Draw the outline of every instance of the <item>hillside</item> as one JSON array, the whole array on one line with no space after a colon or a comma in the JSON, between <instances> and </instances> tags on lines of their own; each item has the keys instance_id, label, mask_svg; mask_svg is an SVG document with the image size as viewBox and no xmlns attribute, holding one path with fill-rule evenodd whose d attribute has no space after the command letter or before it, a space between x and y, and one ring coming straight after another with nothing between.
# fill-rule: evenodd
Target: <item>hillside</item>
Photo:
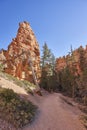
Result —
<instances>
[{"instance_id":1,"label":"hillside","mask_svg":"<svg viewBox=\"0 0 87 130\"><path fill-rule=\"evenodd\" d=\"M0 130L15 130L19 129L18 130L24 126L30 123L33 119L35 115L37 109L36 105L34 105L30 102L30 98L29 101L26 97L26 99L23 97L30 95L27 93L31 92L30 90L34 88L35 90L35 87L32 87L31 83L29 86L28 82L26 82L27 90L26 87L22 87L24 86L24 83L22 81L14 80L14 77L11 76L4 73L0 72ZM20 85L17 85L18 84Z\"/></svg>"}]
</instances>

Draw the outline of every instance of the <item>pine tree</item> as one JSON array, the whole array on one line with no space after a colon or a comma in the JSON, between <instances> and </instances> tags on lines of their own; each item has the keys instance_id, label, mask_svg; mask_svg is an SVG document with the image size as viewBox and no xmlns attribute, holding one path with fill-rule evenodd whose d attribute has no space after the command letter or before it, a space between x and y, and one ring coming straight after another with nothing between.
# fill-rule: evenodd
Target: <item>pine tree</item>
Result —
<instances>
[{"instance_id":1,"label":"pine tree","mask_svg":"<svg viewBox=\"0 0 87 130\"><path fill-rule=\"evenodd\" d=\"M53 74L55 63L55 56L54 55L49 48L48 49L47 43L44 43L44 44L42 52L41 65L42 70L44 67L49 69L47 70L48 72L48 74L49 72L52 76Z\"/></svg>"},{"instance_id":2,"label":"pine tree","mask_svg":"<svg viewBox=\"0 0 87 130\"><path fill-rule=\"evenodd\" d=\"M48 47L46 43L44 43L43 50L42 49L43 53L42 51L41 65L42 74L41 77L41 86L46 89L49 90L50 90L50 84L49 83L51 79L52 81L52 78L51 78L54 74L55 59L55 57L51 51Z\"/></svg>"},{"instance_id":3,"label":"pine tree","mask_svg":"<svg viewBox=\"0 0 87 130\"><path fill-rule=\"evenodd\" d=\"M85 53L86 55L86 53L83 47L82 46L78 49L79 53L79 57L80 63L81 73L79 82L81 82L80 86L79 86L82 99L83 99L84 105L86 105L87 103L87 59Z\"/></svg>"},{"instance_id":4,"label":"pine tree","mask_svg":"<svg viewBox=\"0 0 87 130\"><path fill-rule=\"evenodd\" d=\"M49 50L46 42L45 41L42 52L41 65L43 67L47 64L49 64L51 55L51 53L50 48Z\"/></svg>"}]
</instances>

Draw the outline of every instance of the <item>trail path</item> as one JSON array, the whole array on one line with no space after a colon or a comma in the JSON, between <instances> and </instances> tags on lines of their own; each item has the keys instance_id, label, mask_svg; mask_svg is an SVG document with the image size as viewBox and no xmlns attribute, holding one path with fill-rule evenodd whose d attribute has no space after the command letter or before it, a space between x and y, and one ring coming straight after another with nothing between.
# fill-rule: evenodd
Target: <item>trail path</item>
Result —
<instances>
[{"instance_id":1,"label":"trail path","mask_svg":"<svg viewBox=\"0 0 87 130\"><path fill-rule=\"evenodd\" d=\"M26 90L24 90L18 86L13 83L8 81L9 80L5 80L5 79L0 77L0 84L2 87L11 88L16 92L21 94L21 95L26 97L30 100L35 104L38 106L38 111L36 116L33 122L29 125L28 125L21 130L86 130L81 123L79 119L79 115L81 114L80 110L75 106L67 104L62 98L67 98L65 97L60 94L56 93L48 94L48 93L43 91L43 96L33 95L35 96L29 95L27 95L25 91Z\"/></svg>"},{"instance_id":2,"label":"trail path","mask_svg":"<svg viewBox=\"0 0 87 130\"><path fill-rule=\"evenodd\" d=\"M51 94L47 94L49 95L45 97L42 97L42 100L41 98L39 102L37 96L35 98L36 101L35 102L37 101L37 105L39 106L39 111L34 122L30 125L23 129L24 130L85 130L85 129L81 123L79 119L79 115L81 114L80 110L74 106L72 106L68 104L60 98L63 96L60 94L55 93Z\"/></svg>"}]
</instances>

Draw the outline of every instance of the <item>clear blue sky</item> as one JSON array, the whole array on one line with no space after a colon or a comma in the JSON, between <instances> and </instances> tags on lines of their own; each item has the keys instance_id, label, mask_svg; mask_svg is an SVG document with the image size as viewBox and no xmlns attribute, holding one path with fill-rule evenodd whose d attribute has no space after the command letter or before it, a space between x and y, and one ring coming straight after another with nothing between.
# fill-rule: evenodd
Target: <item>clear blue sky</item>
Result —
<instances>
[{"instance_id":1,"label":"clear blue sky","mask_svg":"<svg viewBox=\"0 0 87 130\"><path fill-rule=\"evenodd\" d=\"M39 43L41 49L42 51L42 47L45 41L47 42L48 46L53 52L56 57L62 56L67 54L69 51L71 45L72 43L73 48L77 48L81 45L85 46L87 43L87 0L0 0L0 48L7 48L8 45L11 41L16 35L18 27L19 22L26 21L28 21L30 24L36 36L37 40Z\"/></svg>"}]
</instances>

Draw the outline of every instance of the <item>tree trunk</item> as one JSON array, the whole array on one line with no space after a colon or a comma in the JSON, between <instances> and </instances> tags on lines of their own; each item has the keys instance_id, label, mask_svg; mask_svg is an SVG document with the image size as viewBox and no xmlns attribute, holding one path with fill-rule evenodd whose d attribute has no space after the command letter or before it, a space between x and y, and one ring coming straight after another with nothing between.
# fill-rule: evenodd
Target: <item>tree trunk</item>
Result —
<instances>
[{"instance_id":1,"label":"tree trunk","mask_svg":"<svg viewBox=\"0 0 87 130\"><path fill-rule=\"evenodd\" d=\"M28 60L32 73L34 82L37 87L35 91L38 92L40 91L40 89L37 79L33 66L32 59L30 55L29 49L28 51Z\"/></svg>"}]
</instances>

